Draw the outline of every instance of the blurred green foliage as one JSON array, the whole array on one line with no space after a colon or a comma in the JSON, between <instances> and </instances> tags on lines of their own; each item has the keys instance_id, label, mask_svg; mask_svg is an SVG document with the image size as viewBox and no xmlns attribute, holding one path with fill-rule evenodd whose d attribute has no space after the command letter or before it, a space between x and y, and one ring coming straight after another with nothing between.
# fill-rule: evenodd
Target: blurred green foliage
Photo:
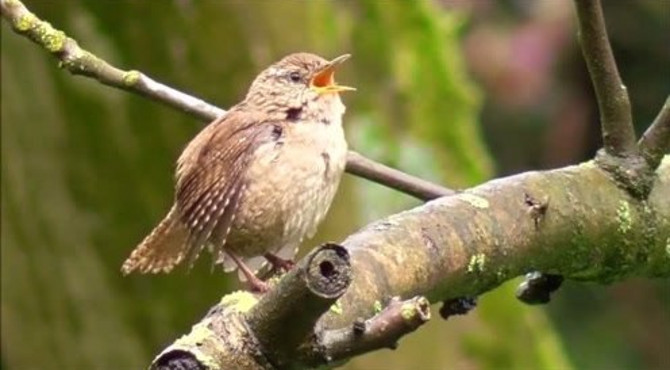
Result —
<instances>
[{"instance_id":1,"label":"blurred green foliage","mask_svg":"<svg viewBox=\"0 0 670 370\"><path fill-rule=\"evenodd\" d=\"M237 287L234 277L210 272L206 256L189 274L181 269L168 276L119 276L120 264L135 245L161 217L171 203L173 164L182 147L203 125L192 118L149 101L61 71L45 52L10 31L3 21L1 38L2 198L2 369L128 369L145 367L162 348L191 327L221 295ZM431 1L187 1L26 1L28 8L79 41L80 45L119 67L138 69L163 82L226 108L238 102L257 71L292 51L310 51L329 57L349 52L355 56L337 77L359 91L346 96L346 127L351 147L373 158L425 178L462 188L491 178L493 164L481 138L479 119L483 96L468 76L460 44L468 18L466 12L450 11ZM404 339L396 352L379 351L354 360L345 366L350 369L456 368L461 369L569 369L572 363L543 309L523 307L513 299L511 283L483 297L476 313L444 322L436 317L424 328ZM325 240L339 240L370 220L420 204L414 199L348 175L318 236L304 245L309 246Z\"/></svg>"}]
</instances>

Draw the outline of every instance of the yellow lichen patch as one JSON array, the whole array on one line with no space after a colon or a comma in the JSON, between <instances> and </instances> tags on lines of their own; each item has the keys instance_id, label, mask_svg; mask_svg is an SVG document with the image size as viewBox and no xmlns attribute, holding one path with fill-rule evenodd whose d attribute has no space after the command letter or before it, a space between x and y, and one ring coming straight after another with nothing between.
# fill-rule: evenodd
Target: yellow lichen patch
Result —
<instances>
[{"instance_id":1,"label":"yellow lichen patch","mask_svg":"<svg viewBox=\"0 0 670 370\"><path fill-rule=\"evenodd\" d=\"M342 306L339 300L337 300L330 308L329 310L334 313L338 315L341 315L343 312Z\"/></svg>"},{"instance_id":2,"label":"yellow lichen patch","mask_svg":"<svg viewBox=\"0 0 670 370\"><path fill-rule=\"evenodd\" d=\"M269 286L273 287L277 285L282 278L288 273L286 272L282 272L284 273L276 274L272 275L270 278L266 280L266 282Z\"/></svg>"},{"instance_id":3,"label":"yellow lichen patch","mask_svg":"<svg viewBox=\"0 0 670 370\"><path fill-rule=\"evenodd\" d=\"M595 168L596 166L594 161L592 160L588 160L590 161L583 162L578 165L578 167L585 168Z\"/></svg>"},{"instance_id":4,"label":"yellow lichen patch","mask_svg":"<svg viewBox=\"0 0 670 370\"><path fill-rule=\"evenodd\" d=\"M193 327L190 333L179 338L175 342L155 358L154 363L160 358L169 352L180 351L188 352L196 357L197 361L209 369L217 369L218 367L216 361L208 355L200 351L199 349L205 341L216 336L209 328L209 320L204 320Z\"/></svg>"},{"instance_id":5,"label":"yellow lichen patch","mask_svg":"<svg viewBox=\"0 0 670 370\"><path fill-rule=\"evenodd\" d=\"M404 321L408 322L412 320L416 314L415 306L411 303L404 303L401 308L401 317L402 317Z\"/></svg>"},{"instance_id":6,"label":"yellow lichen patch","mask_svg":"<svg viewBox=\"0 0 670 370\"><path fill-rule=\"evenodd\" d=\"M191 332L187 335L185 335L175 341L175 346L180 346L182 345L191 347L199 345L214 334L208 325L210 321L209 319L206 319L201 322L193 326Z\"/></svg>"},{"instance_id":7,"label":"yellow lichen patch","mask_svg":"<svg viewBox=\"0 0 670 370\"><path fill-rule=\"evenodd\" d=\"M122 79L125 86L130 87L135 85L139 82L141 75L139 71L133 70L129 71L124 74Z\"/></svg>"},{"instance_id":8,"label":"yellow lichen patch","mask_svg":"<svg viewBox=\"0 0 670 370\"><path fill-rule=\"evenodd\" d=\"M483 209L489 208L489 204L488 200L482 197L476 195L465 193L456 196L457 198L466 202L472 206L476 208Z\"/></svg>"},{"instance_id":9,"label":"yellow lichen patch","mask_svg":"<svg viewBox=\"0 0 670 370\"><path fill-rule=\"evenodd\" d=\"M14 23L14 27L17 31L24 32L30 29L39 21L37 17L33 14L32 13L28 13L18 18Z\"/></svg>"},{"instance_id":10,"label":"yellow lichen patch","mask_svg":"<svg viewBox=\"0 0 670 370\"><path fill-rule=\"evenodd\" d=\"M621 200L617 209L617 215L618 227L619 231L625 234L632 228L632 219L630 207L629 203L627 201Z\"/></svg>"},{"instance_id":11,"label":"yellow lichen patch","mask_svg":"<svg viewBox=\"0 0 670 370\"><path fill-rule=\"evenodd\" d=\"M486 255L483 253L479 253L472 256L471 257L468 264L467 271L467 272L471 273L476 271L480 272L484 270L484 266L486 262Z\"/></svg>"},{"instance_id":12,"label":"yellow lichen patch","mask_svg":"<svg viewBox=\"0 0 670 370\"><path fill-rule=\"evenodd\" d=\"M373 305L374 313L375 314L377 314L381 312L383 308L381 302L378 300L376 300Z\"/></svg>"},{"instance_id":13,"label":"yellow lichen patch","mask_svg":"<svg viewBox=\"0 0 670 370\"><path fill-rule=\"evenodd\" d=\"M229 309L239 312L244 313L248 312L259 300L251 293L246 291L237 291L232 293L228 294L221 299L219 305L224 306Z\"/></svg>"},{"instance_id":14,"label":"yellow lichen patch","mask_svg":"<svg viewBox=\"0 0 670 370\"><path fill-rule=\"evenodd\" d=\"M48 32L44 33L43 37L43 41L45 48L51 52L59 52L63 50L67 37L64 32L51 28Z\"/></svg>"}]
</instances>

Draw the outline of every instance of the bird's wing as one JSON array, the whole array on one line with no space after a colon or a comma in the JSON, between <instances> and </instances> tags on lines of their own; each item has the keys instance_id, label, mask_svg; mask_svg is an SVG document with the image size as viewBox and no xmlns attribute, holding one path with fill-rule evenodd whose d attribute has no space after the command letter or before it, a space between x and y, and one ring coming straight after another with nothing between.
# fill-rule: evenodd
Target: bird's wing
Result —
<instances>
[{"instance_id":1,"label":"bird's wing","mask_svg":"<svg viewBox=\"0 0 670 370\"><path fill-rule=\"evenodd\" d=\"M177 162L175 200L181 221L189 231L189 238L187 244L190 265L196 259L206 244L210 243L217 248L222 248L233 221L238 204L245 187L245 173L254 150L261 144L271 139L272 123L263 120L263 116L257 113L233 110L210 124L204 129L189 143ZM215 256L219 254L217 249Z\"/></svg>"}]
</instances>

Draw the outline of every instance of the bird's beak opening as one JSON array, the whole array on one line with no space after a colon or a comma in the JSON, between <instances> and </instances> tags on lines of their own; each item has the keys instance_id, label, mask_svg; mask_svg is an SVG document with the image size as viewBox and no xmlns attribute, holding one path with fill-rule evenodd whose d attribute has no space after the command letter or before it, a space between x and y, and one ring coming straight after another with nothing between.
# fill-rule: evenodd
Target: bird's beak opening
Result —
<instances>
[{"instance_id":1,"label":"bird's beak opening","mask_svg":"<svg viewBox=\"0 0 670 370\"><path fill-rule=\"evenodd\" d=\"M350 58L351 54L344 54L330 61L319 70L315 72L310 81L310 87L318 93L320 94L333 93L337 93L347 91L355 91L356 89L352 87L340 85L337 84L334 79L334 72L339 65Z\"/></svg>"}]
</instances>

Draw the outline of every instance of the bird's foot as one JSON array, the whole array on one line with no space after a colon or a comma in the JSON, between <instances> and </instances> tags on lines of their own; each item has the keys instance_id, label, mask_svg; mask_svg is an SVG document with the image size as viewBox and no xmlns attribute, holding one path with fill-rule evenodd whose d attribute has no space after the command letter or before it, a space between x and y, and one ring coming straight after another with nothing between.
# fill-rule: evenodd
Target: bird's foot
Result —
<instances>
[{"instance_id":1,"label":"bird's foot","mask_svg":"<svg viewBox=\"0 0 670 370\"><path fill-rule=\"evenodd\" d=\"M247 282L252 292L262 293L266 293L269 289L270 288L269 284L263 281L254 275L250 275L252 276L247 276Z\"/></svg>"},{"instance_id":2,"label":"bird's foot","mask_svg":"<svg viewBox=\"0 0 670 370\"><path fill-rule=\"evenodd\" d=\"M290 271L295 266L295 262L289 259L284 259L270 253L266 253L264 256L272 266L272 272L279 272L282 270L286 272Z\"/></svg>"},{"instance_id":3,"label":"bird's foot","mask_svg":"<svg viewBox=\"0 0 670 370\"><path fill-rule=\"evenodd\" d=\"M239 269L244 275L250 288L252 292L265 293L269 290L270 287L269 284L263 281L254 274L249 268L241 259L231 252L226 252L233 260L237 265Z\"/></svg>"}]
</instances>

